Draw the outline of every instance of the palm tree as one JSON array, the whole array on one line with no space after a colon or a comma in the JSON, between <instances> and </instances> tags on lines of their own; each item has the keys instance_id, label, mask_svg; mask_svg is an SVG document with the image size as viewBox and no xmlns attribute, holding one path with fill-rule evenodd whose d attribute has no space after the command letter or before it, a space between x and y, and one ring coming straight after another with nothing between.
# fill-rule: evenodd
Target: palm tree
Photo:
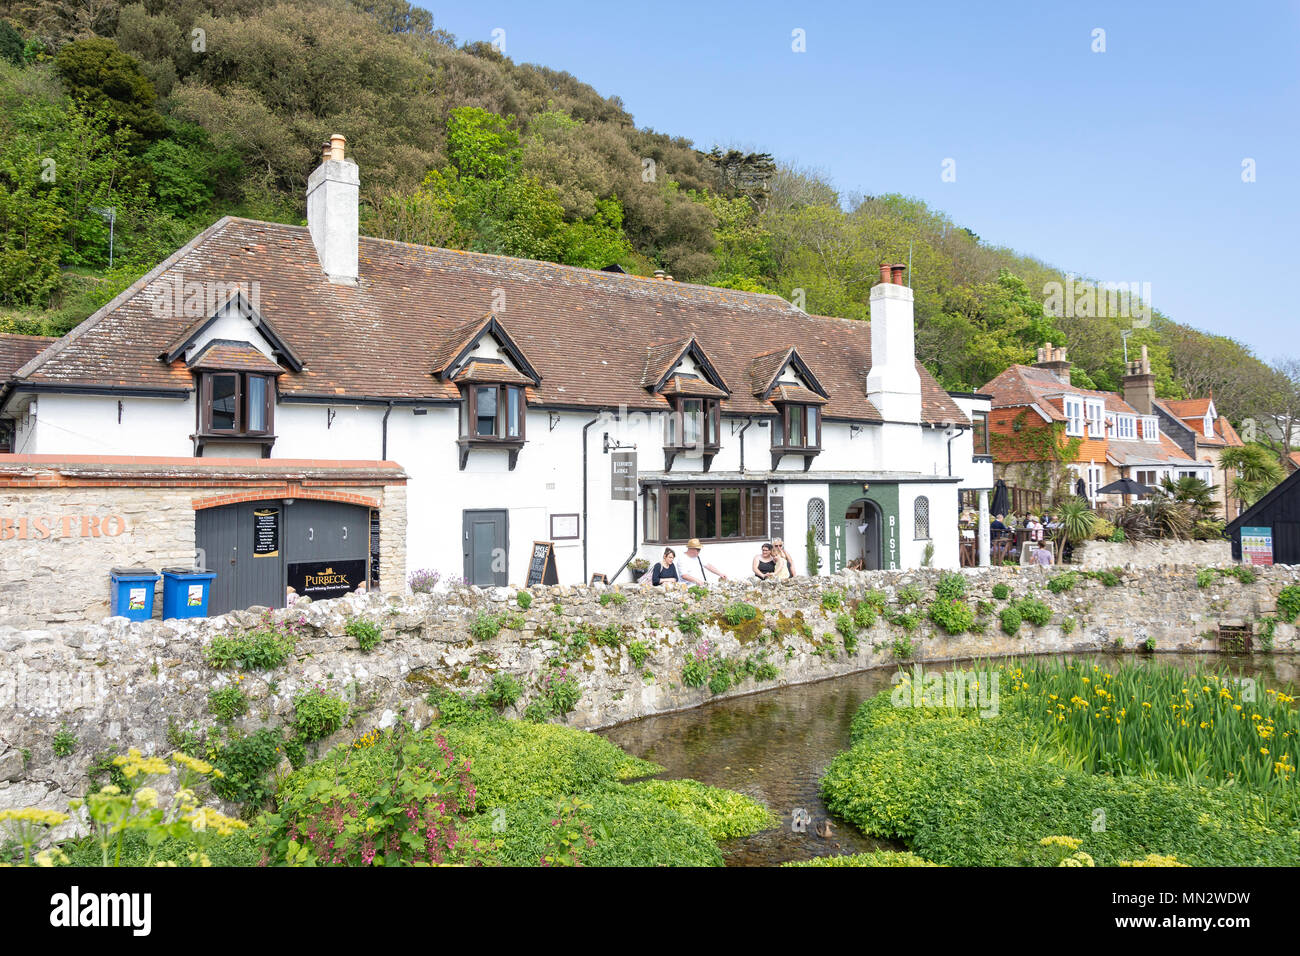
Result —
<instances>
[{"instance_id":1,"label":"palm tree","mask_svg":"<svg viewBox=\"0 0 1300 956\"><path fill-rule=\"evenodd\" d=\"M1161 481L1161 490L1164 495L1172 500L1189 504L1198 512L1198 516L1203 519L1211 519L1217 517L1217 507L1216 496L1217 486L1208 484L1200 478L1193 476L1184 476L1174 479L1167 475Z\"/></svg>"},{"instance_id":2,"label":"palm tree","mask_svg":"<svg viewBox=\"0 0 1300 956\"><path fill-rule=\"evenodd\" d=\"M1251 506L1282 480L1284 476L1282 468L1272 453L1262 445L1249 443L1244 445L1226 448L1220 455L1220 464L1227 473L1231 473L1229 480L1229 493L1247 507Z\"/></svg>"}]
</instances>

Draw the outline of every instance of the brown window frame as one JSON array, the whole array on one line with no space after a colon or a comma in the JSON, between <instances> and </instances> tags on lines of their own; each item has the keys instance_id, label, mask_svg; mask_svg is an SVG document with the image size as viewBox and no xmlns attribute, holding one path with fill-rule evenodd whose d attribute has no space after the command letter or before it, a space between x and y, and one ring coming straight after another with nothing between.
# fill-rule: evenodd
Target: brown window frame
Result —
<instances>
[{"instance_id":1,"label":"brown window frame","mask_svg":"<svg viewBox=\"0 0 1300 956\"><path fill-rule=\"evenodd\" d=\"M200 373L199 390L199 436L206 438L238 440L248 438L264 439L274 437L274 412L276 401L276 377L259 373L228 370L213 370ZM236 381L235 408L236 429L213 428L212 394L214 381L220 377L233 377ZM262 379L266 383L265 406L265 429L249 429L247 397L250 391L250 379Z\"/></svg>"},{"instance_id":2,"label":"brown window frame","mask_svg":"<svg viewBox=\"0 0 1300 956\"><path fill-rule=\"evenodd\" d=\"M667 425L671 431L675 425L676 441L670 441L669 435L664 435L664 446L665 450L678 451L699 448L707 452L719 451L721 442L720 425L720 400L713 398L679 395L672 398L671 422ZM685 438L685 410L684 406L686 402L698 402L702 404L704 432L702 443L686 443ZM714 441L708 440L711 432Z\"/></svg>"},{"instance_id":3,"label":"brown window frame","mask_svg":"<svg viewBox=\"0 0 1300 956\"><path fill-rule=\"evenodd\" d=\"M823 417L821 407L814 404L790 402L778 404L779 414L777 420L772 429L772 446L774 450L811 454L819 453L822 449L822 425ZM804 438L804 444L791 444L791 417L796 414L800 416ZM808 415L810 411L815 412L816 416L815 441L809 442Z\"/></svg>"},{"instance_id":4,"label":"brown window frame","mask_svg":"<svg viewBox=\"0 0 1300 956\"><path fill-rule=\"evenodd\" d=\"M972 413L972 440L973 450L972 454L976 456L991 457L991 442L989 430L989 412L975 409ZM982 443L980 439L982 435Z\"/></svg>"},{"instance_id":5,"label":"brown window frame","mask_svg":"<svg viewBox=\"0 0 1300 956\"><path fill-rule=\"evenodd\" d=\"M718 544L743 542L766 541L769 528L767 488L765 484L753 482L651 482L645 484L642 517L643 538L646 544L682 545L692 537L699 537L702 543ZM687 522L690 533L683 537L669 537L669 496L671 492L690 492ZM725 537L720 536L722 520L721 496L723 491L740 491L739 535ZM713 534L707 537L696 534L696 498L699 493L706 490L713 492L715 514ZM651 492L658 492L658 527L650 527ZM761 524L758 535L750 532L753 504L758 501Z\"/></svg>"},{"instance_id":6,"label":"brown window frame","mask_svg":"<svg viewBox=\"0 0 1300 956\"><path fill-rule=\"evenodd\" d=\"M459 406L459 437L462 442L489 445L521 445L526 439L527 397L523 386L498 383L468 382L461 384L461 400ZM477 408L479 389L496 389L497 413L493 436L479 435L473 428L477 421ZM509 400L512 392L518 393L519 409L518 435L501 434L509 429Z\"/></svg>"}]
</instances>

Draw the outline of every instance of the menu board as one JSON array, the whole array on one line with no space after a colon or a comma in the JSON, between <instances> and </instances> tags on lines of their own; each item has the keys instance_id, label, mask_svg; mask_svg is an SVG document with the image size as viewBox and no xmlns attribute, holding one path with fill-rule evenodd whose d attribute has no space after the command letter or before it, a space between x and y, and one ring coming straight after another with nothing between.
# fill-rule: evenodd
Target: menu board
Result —
<instances>
[{"instance_id":1,"label":"menu board","mask_svg":"<svg viewBox=\"0 0 1300 956\"><path fill-rule=\"evenodd\" d=\"M540 584L547 585L553 585L558 584L558 577L555 565L553 541L534 542L525 586L529 587Z\"/></svg>"},{"instance_id":2,"label":"menu board","mask_svg":"<svg viewBox=\"0 0 1300 956\"><path fill-rule=\"evenodd\" d=\"M254 509L253 516L254 532L253 557L273 557L279 555L280 547L280 510L275 508Z\"/></svg>"}]
</instances>

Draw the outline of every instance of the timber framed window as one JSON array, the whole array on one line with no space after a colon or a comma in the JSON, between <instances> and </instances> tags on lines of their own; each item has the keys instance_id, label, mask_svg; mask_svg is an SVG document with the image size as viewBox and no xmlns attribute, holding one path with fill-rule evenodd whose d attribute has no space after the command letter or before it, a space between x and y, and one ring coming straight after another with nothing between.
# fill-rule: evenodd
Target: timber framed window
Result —
<instances>
[{"instance_id":1,"label":"timber framed window","mask_svg":"<svg viewBox=\"0 0 1300 956\"><path fill-rule=\"evenodd\" d=\"M212 371L199 374L198 430L197 437L200 443L221 440L262 442L269 446L274 440L275 381L273 376L237 371Z\"/></svg>"},{"instance_id":2,"label":"timber framed window","mask_svg":"<svg viewBox=\"0 0 1300 956\"><path fill-rule=\"evenodd\" d=\"M673 460L679 455L703 458L705 472L720 448L720 403L718 399L677 395L670 398L671 409L666 417L664 438L665 470L671 470Z\"/></svg>"},{"instance_id":3,"label":"timber framed window","mask_svg":"<svg viewBox=\"0 0 1300 956\"><path fill-rule=\"evenodd\" d=\"M781 458L787 454L803 456L805 470L809 469L813 459L821 450L821 408L816 405L789 402L777 404L778 416L772 427L772 469L775 470Z\"/></svg>"},{"instance_id":4,"label":"timber framed window","mask_svg":"<svg viewBox=\"0 0 1300 956\"><path fill-rule=\"evenodd\" d=\"M471 448L503 448L509 451L509 469L514 469L519 451L525 442L526 424L526 399L522 385L469 382L460 386L461 394L459 422L460 469L464 469Z\"/></svg>"},{"instance_id":5,"label":"timber framed window","mask_svg":"<svg viewBox=\"0 0 1300 956\"><path fill-rule=\"evenodd\" d=\"M972 429L972 454L976 456L991 457L991 448L988 424L989 412L982 410L976 410L971 413Z\"/></svg>"},{"instance_id":6,"label":"timber framed window","mask_svg":"<svg viewBox=\"0 0 1300 956\"><path fill-rule=\"evenodd\" d=\"M767 493L764 484L735 484L655 483L645 485L643 521L644 539L647 543L666 544L683 543L691 538L698 538L703 542L747 541L764 540L767 532Z\"/></svg>"}]
</instances>

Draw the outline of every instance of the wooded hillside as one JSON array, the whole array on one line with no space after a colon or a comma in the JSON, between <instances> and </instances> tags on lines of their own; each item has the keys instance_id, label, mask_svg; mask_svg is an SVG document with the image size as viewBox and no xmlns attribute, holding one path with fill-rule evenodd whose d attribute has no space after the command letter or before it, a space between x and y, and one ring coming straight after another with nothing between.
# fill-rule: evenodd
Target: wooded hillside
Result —
<instances>
[{"instance_id":1,"label":"wooded hillside","mask_svg":"<svg viewBox=\"0 0 1300 956\"><path fill-rule=\"evenodd\" d=\"M1050 316L1043 307L1046 284L1066 281L1060 269L988 243L922 202L898 195L844 198L816 175L777 164L768 155L701 150L684 139L637 127L617 97L605 98L570 74L508 60L484 42L459 45L426 13L398 0L145 0L0 0L0 329L61 334L222 214L301 223L306 180L328 135L343 132L363 174L363 232L388 238L601 267L615 262L641 275L663 267L677 279L778 293L810 312L863 319L880 261L912 262L919 355L948 389L975 389L1047 341L1068 345L1079 383L1114 390L1123 372L1121 334L1132 319ZM1162 397L1213 394L1232 420L1298 417L1295 363L1272 370L1237 342L1190 329L1157 312L1128 338L1130 348L1148 345Z\"/></svg>"}]
</instances>

